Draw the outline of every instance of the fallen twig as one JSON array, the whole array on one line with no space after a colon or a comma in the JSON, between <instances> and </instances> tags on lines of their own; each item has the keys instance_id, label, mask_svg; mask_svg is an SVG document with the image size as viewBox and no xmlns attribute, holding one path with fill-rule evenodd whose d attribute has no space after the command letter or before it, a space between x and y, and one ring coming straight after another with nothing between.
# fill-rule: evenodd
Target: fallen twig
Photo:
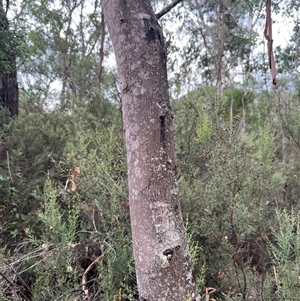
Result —
<instances>
[{"instance_id":1,"label":"fallen twig","mask_svg":"<svg viewBox=\"0 0 300 301\"><path fill-rule=\"evenodd\" d=\"M7 165L10 179L11 183L11 184L15 184L14 183L11 172L10 167L10 165L9 160L10 162L9 157L9 152L8 151L6 152L7 158Z\"/></svg>"},{"instance_id":2,"label":"fallen twig","mask_svg":"<svg viewBox=\"0 0 300 301\"><path fill-rule=\"evenodd\" d=\"M87 276L88 272L96 265L96 263L103 259L103 254L102 254L96 258L87 268L83 274L82 279L82 283L83 295L83 300L88 300L89 291L88 290L86 287L87 280Z\"/></svg>"}]
</instances>

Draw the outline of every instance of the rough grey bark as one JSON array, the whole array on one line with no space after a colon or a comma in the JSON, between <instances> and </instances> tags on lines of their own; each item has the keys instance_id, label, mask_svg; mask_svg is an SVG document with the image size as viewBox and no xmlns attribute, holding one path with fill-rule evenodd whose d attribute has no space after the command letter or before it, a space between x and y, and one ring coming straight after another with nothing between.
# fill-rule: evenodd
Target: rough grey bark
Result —
<instances>
[{"instance_id":1,"label":"rough grey bark","mask_svg":"<svg viewBox=\"0 0 300 301\"><path fill-rule=\"evenodd\" d=\"M196 287L192 272L192 266L179 201L179 194L176 179L176 169L174 153L174 145L172 125L172 116L169 99L166 65L166 49L163 35L152 8L149 0L104 0L102 3L104 16L113 45L117 62L122 100L123 121L127 153L129 196L132 234L135 263L140 300L155 301L183 301L200 299Z\"/></svg>"},{"instance_id":2,"label":"rough grey bark","mask_svg":"<svg viewBox=\"0 0 300 301\"><path fill-rule=\"evenodd\" d=\"M15 69L11 71L11 72L0 75L0 101L3 106L9 110L11 118L12 117L16 117L18 114L18 92L17 73ZM10 62L10 63L15 65L15 59L13 55L8 58Z\"/></svg>"},{"instance_id":3,"label":"rough grey bark","mask_svg":"<svg viewBox=\"0 0 300 301\"><path fill-rule=\"evenodd\" d=\"M5 71L0 70L0 102L2 106L8 109L11 117L16 117L18 114L18 106L19 94L18 87L16 66L14 50L10 47L9 43L12 42L7 39L7 41L3 41L0 51L2 52L3 59L2 64L6 66ZM2 31L2 36L9 31L9 26L5 11L4 10L3 1L0 1L0 31Z\"/></svg>"}]
</instances>

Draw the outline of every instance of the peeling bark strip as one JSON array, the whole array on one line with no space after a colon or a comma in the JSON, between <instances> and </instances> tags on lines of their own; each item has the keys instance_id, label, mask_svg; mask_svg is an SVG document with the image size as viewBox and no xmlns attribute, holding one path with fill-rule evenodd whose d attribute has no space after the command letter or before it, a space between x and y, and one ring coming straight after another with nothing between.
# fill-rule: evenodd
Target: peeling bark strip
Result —
<instances>
[{"instance_id":1,"label":"peeling bark strip","mask_svg":"<svg viewBox=\"0 0 300 301\"><path fill-rule=\"evenodd\" d=\"M175 162L172 117L169 98L166 65L166 49L162 31L152 8L149 0L102 0L103 11L116 56L122 101L123 118L127 155L129 195L132 235L135 263L140 300L155 301L196 301L200 300L192 273L192 268L179 200L179 194L176 179L176 167Z\"/></svg>"},{"instance_id":2,"label":"peeling bark strip","mask_svg":"<svg viewBox=\"0 0 300 301\"><path fill-rule=\"evenodd\" d=\"M268 41L267 44L268 51L269 65L271 70L273 82L274 85L276 85L276 68L273 51L273 47L272 28L271 9L271 0L266 0L266 22L264 31L264 35L267 41Z\"/></svg>"}]
</instances>

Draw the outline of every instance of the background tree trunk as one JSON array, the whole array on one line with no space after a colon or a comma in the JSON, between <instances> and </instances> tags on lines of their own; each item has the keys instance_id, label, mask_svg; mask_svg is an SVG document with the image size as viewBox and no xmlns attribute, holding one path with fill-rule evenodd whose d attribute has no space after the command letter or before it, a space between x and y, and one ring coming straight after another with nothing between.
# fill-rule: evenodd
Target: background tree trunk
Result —
<instances>
[{"instance_id":1,"label":"background tree trunk","mask_svg":"<svg viewBox=\"0 0 300 301\"><path fill-rule=\"evenodd\" d=\"M2 45L0 51L4 58L4 62L1 62L6 66L4 71L0 69L0 101L3 106L9 110L11 117L16 117L18 114L18 90L17 75L15 57L14 51L9 44L12 42L8 39L2 41ZM9 26L5 11L3 5L3 1L0 1L0 31L2 31L2 35L5 36L5 32L9 30Z\"/></svg>"},{"instance_id":2,"label":"background tree trunk","mask_svg":"<svg viewBox=\"0 0 300 301\"><path fill-rule=\"evenodd\" d=\"M171 109L169 100L166 64L166 48L162 32L149 1L145 0L106 0L102 2L104 15L112 41L116 57L122 98L123 120L126 141L131 222L135 263L140 300L154 301L161 300L174 300L178 301L199 300L197 290L192 273L192 267L181 211L177 184Z\"/></svg>"}]
</instances>

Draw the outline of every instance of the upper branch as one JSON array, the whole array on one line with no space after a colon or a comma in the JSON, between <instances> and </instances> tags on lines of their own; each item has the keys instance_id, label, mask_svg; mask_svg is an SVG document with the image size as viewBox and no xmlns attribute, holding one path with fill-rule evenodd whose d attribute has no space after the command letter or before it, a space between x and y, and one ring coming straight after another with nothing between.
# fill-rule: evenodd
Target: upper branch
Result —
<instances>
[{"instance_id":1,"label":"upper branch","mask_svg":"<svg viewBox=\"0 0 300 301\"><path fill-rule=\"evenodd\" d=\"M160 11L160 12L155 15L157 19L161 18L163 16L167 13L178 4L184 0L175 0L170 4L168 5Z\"/></svg>"}]
</instances>

